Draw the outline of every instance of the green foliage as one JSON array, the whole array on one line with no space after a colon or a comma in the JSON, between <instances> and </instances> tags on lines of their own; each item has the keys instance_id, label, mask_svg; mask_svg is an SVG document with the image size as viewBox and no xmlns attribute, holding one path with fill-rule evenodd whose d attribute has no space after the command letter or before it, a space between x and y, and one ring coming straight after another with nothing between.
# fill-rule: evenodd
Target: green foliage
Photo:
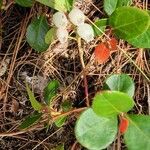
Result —
<instances>
[{"instance_id":1,"label":"green foliage","mask_svg":"<svg viewBox=\"0 0 150 150\"><path fill-rule=\"evenodd\" d=\"M56 96L57 91L59 87L59 82L57 80L53 80L52 82L51 80L45 88L44 91L44 99L46 103L46 104L50 105L50 103L52 99L52 97Z\"/></svg>"},{"instance_id":2,"label":"green foliage","mask_svg":"<svg viewBox=\"0 0 150 150\"><path fill-rule=\"evenodd\" d=\"M42 116L42 114L37 112L34 112L33 114L25 118L25 119L21 124L19 127L20 129L24 129L28 128L39 121L39 120Z\"/></svg>"},{"instance_id":3,"label":"green foliage","mask_svg":"<svg viewBox=\"0 0 150 150\"><path fill-rule=\"evenodd\" d=\"M51 44L54 40L56 36L56 29L54 28L52 28L46 33L45 38L45 43L47 44Z\"/></svg>"},{"instance_id":4,"label":"green foliage","mask_svg":"<svg viewBox=\"0 0 150 150\"><path fill-rule=\"evenodd\" d=\"M101 117L96 115L91 108L89 108L81 114L81 115L76 123L75 130L75 134L78 141L85 147L92 150L98 150L106 148L109 144L111 144L116 136L117 132L117 118L118 117L114 116L110 118Z\"/></svg>"},{"instance_id":5,"label":"green foliage","mask_svg":"<svg viewBox=\"0 0 150 150\"><path fill-rule=\"evenodd\" d=\"M94 25L92 26L95 34L95 36L100 36L104 33L101 32L105 32L105 27L106 29L108 19L106 18L102 19L99 19L94 22L94 24L100 29L97 29Z\"/></svg>"},{"instance_id":6,"label":"green foliage","mask_svg":"<svg viewBox=\"0 0 150 150\"><path fill-rule=\"evenodd\" d=\"M116 8L123 6L127 6L131 5L132 1L133 0L104 0L104 9L107 14L110 15L114 12Z\"/></svg>"},{"instance_id":7,"label":"green foliage","mask_svg":"<svg viewBox=\"0 0 150 150\"><path fill-rule=\"evenodd\" d=\"M64 144L60 144L62 145L59 145L56 147L51 150L66 150L64 148Z\"/></svg>"},{"instance_id":8,"label":"green foliage","mask_svg":"<svg viewBox=\"0 0 150 150\"><path fill-rule=\"evenodd\" d=\"M0 10L2 6L3 5L3 1L1 0L0 1Z\"/></svg>"},{"instance_id":9,"label":"green foliage","mask_svg":"<svg viewBox=\"0 0 150 150\"><path fill-rule=\"evenodd\" d=\"M46 50L47 50L47 49L49 45L45 43L45 36L49 29L49 28L46 18L44 16L40 16L34 20L33 21L28 27L27 30L26 37L27 41L31 47L37 51L38 52L42 52Z\"/></svg>"},{"instance_id":10,"label":"green foliage","mask_svg":"<svg viewBox=\"0 0 150 150\"><path fill-rule=\"evenodd\" d=\"M66 122L67 116L61 116L63 117L59 117L55 122L55 125L58 127L60 127Z\"/></svg>"},{"instance_id":11,"label":"green foliage","mask_svg":"<svg viewBox=\"0 0 150 150\"><path fill-rule=\"evenodd\" d=\"M127 131L124 136L125 140L125 144L126 143L129 150L149 150L150 148L150 116L138 115L129 115L129 120L130 122L129 127Z\"/></svg>"},{"instance_id":12,"label":"green foliage","mask_svg":"<svg viewBox=\"0 0 150 150\"><path fill-rule=\"evenodd\" d=\"M55 122L55 125L58 127L62 127L60 126L64 125L65 121L66 123L67 117L68 116L61 116L63 117L59 117ZM66 101L62 103L61 108L63 111L64 112L66 112L70 110L71 108L72 107L70 102L68 101Z\"/></svg>"},{"instance_id":13,"label":"green foliage","mask_svg":"<svg viewBox=\"0 0 150 150\"><path fill-rule=\"evenodd\" d=\"M128 42L129 43L134 46L138 48L150 48L150 39L149 41L150 37L150 25L149 28L143 33L136 38L131 39L127 40Z\"/></svg>"},{"instance_id":14,"label":"green foliage","mask_svg":"<svg viewBox=\"0 0 150 150\"><path fill-rule=\"evenodd\" d=\"M126 94L118 91L103 91L103 92L96 94L95 98L94 96L94 100L92 106L92 107L95 113L98 115L107 117L108 116L117 115L123 112L127 112L132 109L133 105L134 107L134 102L132 98Z\"/></svg>"},{"instance_id":15,"label":"green foliage","mask_svg":"<svg viewBox=\"0 0 150 150\"><path fill-rule=\"evenodd\" d=\"M130 40L131 39L136 38L146 31L147 31L148 28L150 24L150 19L149 14L145 11L135 7L118 7L110 17L109 19L109 23L112 27L116 35L117 36L122 39L126 40Z\"/></svg>"},{"instance_id":16,"label":"green foliage","mask_svg":"<svg viewBox=\"0 0 150 150\"><path fill-rule=\"evenodd\" d=\"M30 89L27 83L26 82L26 87L29 98L30 101L32 106L34 109L34 110L39 111L42 109L42 105L36 100L34 94Z\"/></svg>"},{"instance_id":17,"label":"green foliage","mask_svg":"<svg viewBox=\"0 0 150 150\"><path fill-rule=\"evenodd\" d=\"M31 7L33 4L33 0L15 0L15 3L19 4L20 6L27 7Z\"/></svg>"},{"instance_id":18,"label":"green foliage","mask_svg":"<svg viewBox=\"0 0 150 150\"><path fill-rule=\"evenodd\" d=\"M106 86L108 90L117 91L123 92L127 94L132 97L134 96L135 88L134 82L133 81L131 77L126 74L114 74L112 75L106 79L105 84L105 88Z\"/></svg>"},{"instance_id":19,"label":"green foliage","mask_svg":"<svg viewBox=\"0 0 150 150\"><path fill-rule=\"evenodd\" d=\"M73 3L75 1L71 0L35 0L45 5L50 7L59 11L61 11L65 12L70 11L71 7L72 9Z\"/></svg>"}]
</instances>

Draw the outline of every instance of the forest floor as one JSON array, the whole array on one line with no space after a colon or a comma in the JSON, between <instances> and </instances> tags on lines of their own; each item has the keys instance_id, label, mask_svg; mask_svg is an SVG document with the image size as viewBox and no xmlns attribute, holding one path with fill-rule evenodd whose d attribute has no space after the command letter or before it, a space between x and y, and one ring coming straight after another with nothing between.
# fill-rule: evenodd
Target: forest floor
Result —
<instances>
[{"instance_id":1,"label":"forest floor","mask_svg":"<svg viewBox=\"0 0 150 150\"><path fill-rule=\"evenodd\" d=\"M29 115L34 111L29 102L24 82L25 78L32 78L32 89L36 95L37 99L43 101L43 95L42 97L44 87L48 81L54 79L59 81L61 86L57 98L55 107L59 107L59 103L65 99L71 102L73 108L76 109L81 108L86 106L85 97L85 89L83 77L84 71L80 62L80 57L77 42L71 41L66 44L62 45L58 43L51 47L45 52L41 53L36 53L27 43L25 38L27 26L31 21L34 18L39 14L48 14L49 23L51 23L51 15L55 12L47 7L37 3L31 8L24 8L17 5L11 0L9 0L4 2L5 10L1 11L0 22L1 26L0 35L0 69L4 61L7 69L4 75L0 76L0 150L28 150L35 149L39 150L54 149L59 145L64 144L65 150L78 150L85 149L75 140L74 130L75 122L79 115L79 112L71 113L68 118L66 124L59 128L52 124L46 132L43 125L39 124L35 127L33 127L28 130L22 131L18 130L18 127L24 118ZM110 60L100 66L94 61L93 52L95 45L102 39L104 42L107 38L104 36L100 38L97 38L90 43L81 42L84 50L84 62L86 70L86 76L88 83L88 97L91 102L94 95L102 88L104 80L110 75L116 73L125 73L130 75L133 79L136 86L136 90L134 98L136 105L134 109L136 114L150 114L150 84L146 79L150 74L150 51L146 51L132 47L132 46L122 40L118 40L118 44L122 49L126 51L129 57L126 56L122 51L118 50L112 54ZM98 17L103 19L106 15L103 10L103 2L100 0L87 1L78 0L78 7L83 10L87 17L93 21ZM134 0L134 5L143 8L146 6L146 1ZM118 145L118 141L115 141L108 149L115 150ZM120 149L125 149L123 141L120 141ZM150 4L148 6L150 9Z\"/></svg>"}]
</instances>

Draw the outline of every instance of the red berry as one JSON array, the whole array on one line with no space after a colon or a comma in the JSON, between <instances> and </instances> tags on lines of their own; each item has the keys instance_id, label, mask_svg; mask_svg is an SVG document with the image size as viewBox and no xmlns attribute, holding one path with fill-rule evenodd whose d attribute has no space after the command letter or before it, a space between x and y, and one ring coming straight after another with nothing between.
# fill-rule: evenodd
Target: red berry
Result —
<instances>
[{"instance_id":1,"label":"red berry","mask_svg":"<svg viewBox=\"0 0 150 150\"><path fill-rule=\"evenodd\" d=\"M119 129L120 133L124 134L127 130L129 125L129 122L127 118L121 117L120 120Z\"/></svg>"}]
</instances>

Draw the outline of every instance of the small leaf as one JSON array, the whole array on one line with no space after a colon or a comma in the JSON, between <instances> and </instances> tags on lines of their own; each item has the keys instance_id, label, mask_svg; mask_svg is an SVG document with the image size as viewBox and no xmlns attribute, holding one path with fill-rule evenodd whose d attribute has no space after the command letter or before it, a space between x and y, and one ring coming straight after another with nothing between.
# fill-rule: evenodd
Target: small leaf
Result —
<instances>
[{"instance_id":1,"label":"small leaf","mask_svg":"<svg viewBox=\"0 0 150 150\"><path fill-rule=\"evenodd\" d=\"M132 0L104 0L104 9L107 14L110 15L114 12L116 8L123 6L128 6L132 4Z\"/></svg>"},{"instance_id":2,"label":"small leaf","mask_svg":"<svg viewBox=\"0 0 150 150\"><path fill-rule=\"evenodd\" d=\"M54 28L52 28L46 33L45 38L45 43L47 44L51 44L54 40L56 36L56 29Z\"/></svg>"},{"instance_id":3,"label":"small leaf","mask_svg":"<svg viewBox=\"0 0 150 150\"><path fill-rule=\"evenodd\" d=\"M45 88L44 91L44 99L47 104L50 105L50 103L52 99L53 96L54 98L55 94L56 96L57 90L59 87L59 82L57 80L53 80L52 82L51 80Z\"/></svg>"},{"instance_id":4,"label":"small leaf","mask_svg":"<svg viewBox=\"0 0 150 150\"><path fill-rule=\"evenodd\" d=\"M70 11L71 7L72 9L73 4L73 0L35 0L45 5L50 7L59 11L65 12Z\"/></svg>"},{"instance_id":5,"label":"small leaf","mask_svg":"<svg viewBox=\"0 0 150 150\"><path fill-rule=\"evenodd\" d=\"M123 92L127 94L132 97L134 96L135 88L134 82L133 81L131 77L126 74L114 74L112 75L106 79L104 87L105 90L108 89L106 90L118 91ZM105 88L106 86L107 85L107 88L106 88Z\"/></svg>"},{"instance_id":6,"label":"small leaf","mask_svg":"<svg viewBox=\"0 0 150 150\"><path fill-rule=\"evenodd\" d=\"M122 135L123 134L127 131L129 124L129 122L127 118L121 117L120 120L119 127L119 131Z\"/></svg>"},{"instance_id":7,"label":"small leaf","mask_svg":"<svg viewBox=\"0 0 150 150\"><path fill-rule=\"evenodd\" d=\"M15 0L15 3L19 4L20 6L27 7L32 7L33 3L33 0Z\"/></svg>"},{"instance_id":8,"label":"small leaf","mask_svg":"<svg viewBox=\"0 0 150 150\"><path fill-rule=\"evenodd\" d=\"M111 116L121 114L123 112L127 112L133 108L134 104L134 102L132 98L126 94L121 92L115 91L103 91L103 92L96 94L95 98L94 96L94 100L92 106L92 107L95 113L100 116L106 116L104 117Z\"/></svg>"},{"instance_id":9,"label":"small leaf","mask_svg":"<svg viewBox=\"0 0 150 150\"><path fill-rule=\"evenodd\" d=\"M46 50L47 50L49 45L45 43L45 36L49 29L48 24L45 17L43 16L41 16L37 18L28 26L26 36L27 41L32 48L38 52L42 52Z\"/></svg>"},{"instance_id":10,"label":"small leaf","mask_svg":"<svg viewBox=\"0 0 150 150\"><path fill-rule=\"evenodd\" d=\"M77 120L75 128L75 135L79 143L88 149L93 150L100 150L105 148L111 144L115 139L117 132L117 118L118 117L114 116L110 118L100 117L95 114L91 108L88 109L82 113L78 120Z\"/></svg>"},{"instance_id":11,"label":"small leaf","mask_svg":"<svg viewBox=\"0 0 150 150\"><path fill-rule=\"evenodd\" d=\"M66 122L67 116L63 116L61 117L56 120L54 121L56 122L54 122L56 126L60 128L62 126L64 126L62 125Z\"/></svg>"},{"instance_id":12,"label":"small leaf","mask_svg":"<svg viewBox=\"0 0 150 150\"><path fill-rule=\"evenodd\" d=\"M62 145L59 145L56 147L51 150L66 150L64 148L64 144L60 144Z\"/></svg>"},{"instance_id":13,"label":"small leaf","mask_svg":"<svg viewBox=\"0 0 150 150\"><path fill-rule=\"evenodd\" d=\"M69 111L72 107L71 102L69 101L64 101L61 106L62 110L65 112Z\"/></svg>"},{"instance_id":14,"label":"small leaf","mask_svg":"<svg viewBox=\"0 0 150 150\"><path fill-rule=\"evenodd\" d=\"M117 42L116 38L111 38L111 39L107 41L108 46L111 51L113 51L117 49L118 40Z\"/></svg>"},{"instance_id":15,"label":"small leaf","mask_svg":"<svg viewBox=\"0 0 150 150\"><path fill-rule=\"evenodd\" d=\"M27 83L26 82L26 87L29 98L30 101L32 106L34 109L35 110L40 111L42 109L42 105L36 100L34 94L30 89Z\"/></svg>"},{"instance_id":16,"label":"small leaf","mask_svg":"<svg viewBox=\"0 0 150 150\"><path fill-rule=\"evenodd\" d=\"M145 32L148 28L150 24L149 14L145 11L135 7L118 7L110 17L109 19L109 23L112 27L113 28L115 33L118 37L123 39L125 40L129 40L135 38L136 38Z\"/></svg>"},{"instance_id":17,"label":"small leaf","mask_svg":"<svg viewBox=\"0 0 150 150\"><path fill-rule=\"evenodd\" d=\"M92 27L93 27L93 30L94 30L95 36L100 36L103 35L103 32L105 32L105 29L107 25L108 19L107 18L104 18L104 19L98 19L98 20L96 20L94 23L95 24L95 26L93 25ZM98 27L99 29L97 29ZM96 26L96 27L95 26Z\"/></svg>"},{"instance_id":18,"label":"small leaf","mask_svg":"<svg viewBox=\"0 0 150 150\"><path fill-rule=\"evenodd\" d=\"M102 43L98 44L95 48L95 51L94 52L96 61L100 64L104 63L105 62L109 59L110 55L110 51L106 46L104 43Z\"/></svg>"},{"instance_id":19,"label":"small leaf","mask_svg":"<svg viewBox=\"0 0 150 150\"><path fill-rule=\"evenodd\" d=\"M126 145L127 143L127 148L130 150L149 150L150 148L150 116L146 115L145 116L143 115L128 115L129 118L127 119L130 121L128 129L124 136L125 140Z\"/></svg>"},{"instance_id":20,"label":"small leaf","mask_svg":"<svg viewBox=\"0 0 150 150\"><path fill-rule=\"evenodd\" d=\"M25 118L25 119L21 124L19 127L21 129L25 129L31 126L37 122L39 122L37 121L41 118L42 114L37 112L36 112L31 115Z\"/></svg>"}]
</instances>

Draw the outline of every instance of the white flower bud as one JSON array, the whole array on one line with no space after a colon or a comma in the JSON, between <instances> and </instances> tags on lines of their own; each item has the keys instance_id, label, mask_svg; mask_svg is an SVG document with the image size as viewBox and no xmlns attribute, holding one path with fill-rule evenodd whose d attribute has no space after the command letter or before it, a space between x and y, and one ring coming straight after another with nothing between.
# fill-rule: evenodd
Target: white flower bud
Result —
<instances>
[{"instance_id":1,"label":"white flower bud","mask_svg":"<svg viewBox=\"0 0 150 150\"><path fill-rule=\"evenodd\" d=\"M58 39L60 42L61 44L62 42L62 44L67 42L68 38L68 31L66 29L62 28L58 28L56 32L56 35Z\"/></svg>"},{"instance_id":2,"label":"white flower bud","mask_svg":"<svg viewBox=\"0 0 150 150\"><path fill-rule=\"evenodd\" d=\"M82 24L84 24L85 19L85 15L84 14L81 10L77 8L73 8L69 14L69 18L72 23L77 26L78 26Z\"/></svg>"},{"instance_id":3,"label":"white flower bud","mask_svg":"<svg viewBox=\"0 0 150 150\"><path fill-rule=\"evenodd\" d=\"M82 25L81 25L77 28L77 32L79 36L85 40L87 42L89 42L93 40L94 38L94 33L93 29L89 24L85 23Z\"/></svg>"},{"instance_id":4,"label":"white flower bud","mask_svg":"<svg viewBox=\"0 0 150 150\"><path fill-rule=\"evenodd\" d=\"M62 12L56 12L53 16L53 21L54 25L58 28L66 28L68 23L68 21L65 14Z\"/></svg>"}]
</instances>

